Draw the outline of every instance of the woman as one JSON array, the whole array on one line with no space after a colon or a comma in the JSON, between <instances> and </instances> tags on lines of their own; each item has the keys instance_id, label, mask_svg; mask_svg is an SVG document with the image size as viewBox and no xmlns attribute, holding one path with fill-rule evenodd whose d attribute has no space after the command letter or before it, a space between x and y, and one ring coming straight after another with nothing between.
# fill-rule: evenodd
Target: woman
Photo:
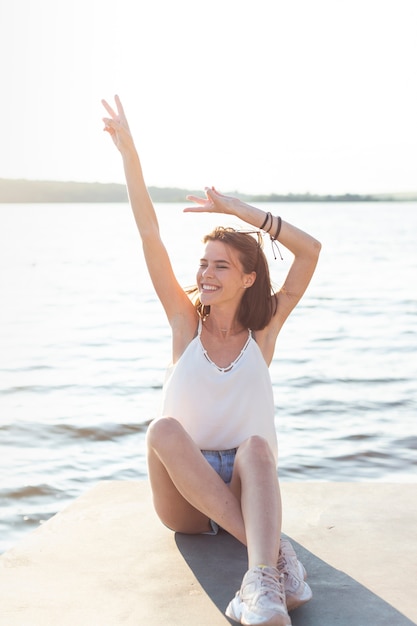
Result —
<instances>
[{"instance_id":1,"label":"woman","mask_svg":"<svg viewBox=\"0 0 417 626\"><path fill-rule=\"evenodd\" d=\"M206 190L206 198L188 197L197 204L186 211L222 213L237 217L254 227L263 230L293 253L294 259L283 286L277 294L272 293L267 262L259 241L249 233L219 228L205 238L205 247L197 274L197 287L193 293L186 293L175 278L169 257L160 237L157 218L144 181L140 162L120 99L116 96L116 111L103 99L103 104L110 116L102 119L122 157L130 201L141 238L147 266L156 292L163 306L172 330L172 365L164 390L163 414L150 425L147 436L149 478L156 512L165 526L182 533L216 533L219 525L248 547L248 568L239 591L226 609L226 614L238 622L248 625L288 626L292 623L287 612L311 598L311 590L304 581L305 571L288 541L280 541L281 503L277 469L277 447L274 423L274 405L268 367L273 357L277 336L288 316L303 295L314 272L320 249L319 241L281 219L236 199L222 195L213 188Z\"/></svg>"}]
</instances>

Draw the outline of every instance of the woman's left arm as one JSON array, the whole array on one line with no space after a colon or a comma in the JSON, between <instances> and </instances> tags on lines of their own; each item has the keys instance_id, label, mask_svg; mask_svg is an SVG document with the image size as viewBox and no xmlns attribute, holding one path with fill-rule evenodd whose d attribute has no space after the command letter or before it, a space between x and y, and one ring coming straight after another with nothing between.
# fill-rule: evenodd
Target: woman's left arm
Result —
<instances>
[{"instance_id":1,"label":"woman's left arm","mask_svg":"<svg viewBox=\"0 0 417 626\"><path fill-rule=\"evenodd\" d=\"M278 306L272 322L266 331L270 336L270 340L274 341L280 329L287 318L304 294L316 268L321 246L320 242L307 233L278 217L269 215L259 208L251 206L239 199L221 194L213 188L206 188L206 198L201 198L189 195L188 199L194 201L198 206L187 208L185 212L209 212L233 215L257 228L264 228L275 239L281 243L294 255L294 259L283 285L277 295Z\"/></svg>"},{"instance_id":2,"label":"woman's left arm","mask_svg":"<svg viewBox=\"0 0 417 626\"><path fill-rule=\"evenodd\" d=\"M294 255L294 259L283 285L277 295L278 303L275 322L278 322L278 331L291 312L303 296L314 273L318 260L321 248L321 243L312 236L284 220L280 220L281 224L280 230L277 240L285 246ZM279 217L273 217L273 224L270 232L274 234L274 228L278 229Z\"/></svg>"}]
</instances>

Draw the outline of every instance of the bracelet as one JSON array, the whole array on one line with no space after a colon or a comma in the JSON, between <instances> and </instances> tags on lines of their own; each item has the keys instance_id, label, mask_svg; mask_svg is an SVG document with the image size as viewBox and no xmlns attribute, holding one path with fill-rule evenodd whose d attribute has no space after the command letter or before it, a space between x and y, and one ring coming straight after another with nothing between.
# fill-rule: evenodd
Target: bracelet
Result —
<instances>
[{"instance_id":1,"label":"bracelet","mask_svg":"<svg viewBox=\"0 0 417 626\"><path fill-rule=\"evenodd\" d=\"M277 240L280 233L282 224L282 220L280 216L277 216L277 218L278 222L276 231L274 236L270 235L272 241L273 239L273 241ZM272 227L272 222L271 225Z\"/></svg>"},{"instance_id":2,"label":"bracelet","mask_svg":"<svg viewBox=\"0 0 417 626\"><path fill-rule=\"evenodd\" d=\"M270 212L267 212L266 215L265 219L261 226L260 225L260 230L264 230L267 232L269 232L273 222L273 220L272 216ZM271 219L271 223L269 227L270 228L265 228L269 220L270 219Z\"/></svg>"}]
</instances>

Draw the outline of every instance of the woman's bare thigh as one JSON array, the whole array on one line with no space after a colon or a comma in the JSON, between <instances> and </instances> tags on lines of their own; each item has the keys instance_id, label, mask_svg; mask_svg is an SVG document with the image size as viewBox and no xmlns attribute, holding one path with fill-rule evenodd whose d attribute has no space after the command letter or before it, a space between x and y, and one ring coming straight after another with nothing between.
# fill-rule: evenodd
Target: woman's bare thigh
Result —
<instances>
[{"instance_id":1,"label":"woman's bare thigh","mask_svg":"<svg viewBox=\"0 0 417 626\"><path fill-rule=\"evenodd\" d=\"M209 518L194 507L186 500L176 488L165 467L153 450L149 448L148 453L148 470L154 505L155 510L162 523L174 531L190 534L196 534L212 530L211 529Z\"/></svg>"}]
</instances>

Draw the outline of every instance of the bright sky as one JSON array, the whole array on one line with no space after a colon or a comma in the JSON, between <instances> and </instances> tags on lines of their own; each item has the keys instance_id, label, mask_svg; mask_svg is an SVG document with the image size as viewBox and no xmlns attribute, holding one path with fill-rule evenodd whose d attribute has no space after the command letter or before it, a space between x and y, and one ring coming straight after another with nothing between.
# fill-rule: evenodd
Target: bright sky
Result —
<instances>
[{"instance_id":1,"label":"bright sky","mask_svg":"<svg viewBox=\"0 0 417 626\"><path fill-rule=\"evenodd\" d=\"M417 0L107 0L0 0L1 121L0 178L124 182L121 161L108 135L102 132L102 97L109 99L117 92L122 99L137 143L148 185L200 188L213 184L222 190L260 193L281 192L341 193L417 191Z\"/></svg>"}]
</instances>

